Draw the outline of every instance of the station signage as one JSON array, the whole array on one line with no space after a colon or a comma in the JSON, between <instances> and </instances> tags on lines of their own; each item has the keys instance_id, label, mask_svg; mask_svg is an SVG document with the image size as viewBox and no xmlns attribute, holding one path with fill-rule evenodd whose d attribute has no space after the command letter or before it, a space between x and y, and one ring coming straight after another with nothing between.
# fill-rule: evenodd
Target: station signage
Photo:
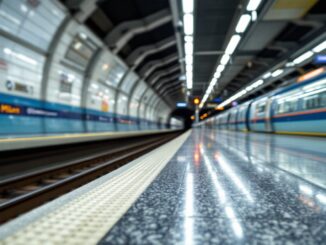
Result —
<instances>
[{"instance_id":1,"label":"station signage","mask_svg":"<svg viewBox=\"0 0 326 245\"><path fill-rule=\"evenodd\" d=\"M0 113L3 114L8 114L17 115L21 114L21 109L20 107L7 104L0 104Z\"/></svg>"},{"instance_id":2,"label":"station signage","mask_svg":"<svg viewBox=\"0 0 326 245\"><path fill-rule=\"evenodd\" d=\"M206 105L207 108L216 108L218 105L218 103L210 102L209 101Z\"/></svg>"},{"instance_id":3,"label":"station signage","mask_svg":"<svg viewBox=\"0 0 326 245\"><path fill-rule=\"evenodd\" d=\"M316 55L314 59L314 63L317 64L326 64L326 54L318 54L320 55Z\"/></svg>"},{"instance_id":4,"label":"station signage","mask_svg":"<svg viewBox=\"0 0 326 245\"><path fill-rule=\"evenodd\" d=\"M187 107L187 103L185 102L179 102L175 105L179 108L183 108Z\"/></svg>"},{"instance_id":5,"label":"station signage","mask_svg":"<svg viewBox=\"0 0 326 245\"><path fill-rule=\"evenodd\" d=\"M224 100L221 99L223 98L217 97L213 99L212 102L219 103L220 103Z\"/></svg>"},{"instance_id":6,"label":"station signage","mask_svg":"<svg viewBox=\"0 0 326 245\"><path fill-rule=\"evenodd\" d=\"M298 76L297 82L302 82L308 79L310 79L323 73L324 71L325 73L325 68L323 67L316 69L305 74L299 77Z\"/></svg>"}]
</instances>

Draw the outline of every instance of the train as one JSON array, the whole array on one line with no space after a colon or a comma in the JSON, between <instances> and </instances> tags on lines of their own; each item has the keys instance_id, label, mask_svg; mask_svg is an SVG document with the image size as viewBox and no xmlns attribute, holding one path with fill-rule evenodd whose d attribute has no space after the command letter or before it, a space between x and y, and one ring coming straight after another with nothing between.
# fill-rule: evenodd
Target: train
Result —
<instances>
[{"instance_id":1,"label":"train","mask_svg":"<svg viewBox=\"0 0 326 245\"><path fill-rule=\"evenodd\" d=\"M281 88L275 90L259 97L233 107L217 115L206 120L205 124L214 128L241 131L266 132L270 133L287 134L326 136L326 71L324 73L316 77Z\"/></svg>"}]
</instances>

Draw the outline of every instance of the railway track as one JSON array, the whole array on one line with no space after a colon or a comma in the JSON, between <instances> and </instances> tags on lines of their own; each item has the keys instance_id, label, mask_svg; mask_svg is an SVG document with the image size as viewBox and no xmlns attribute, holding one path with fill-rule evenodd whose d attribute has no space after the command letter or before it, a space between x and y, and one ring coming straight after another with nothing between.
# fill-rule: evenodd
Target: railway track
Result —
<instances>
[{"instance_id":1,"label":"railway track","mask_svg":"<svg viewBox=\"0 0 326 245\"><path fill-rule=\"evenodd\" d=\"M121 146L110 149L104 152L96 153L90 155L75 159L63 165L57 166L53 166L7 179L0 182L0 223L5 222L42 204L60 196L120 167L126 164L132 160L154 149L172 139L176 137L179 133L170 133L154 137L148 137L140 142L134 141L128 144L123 141Z\"/></svg>"}]
</instances>

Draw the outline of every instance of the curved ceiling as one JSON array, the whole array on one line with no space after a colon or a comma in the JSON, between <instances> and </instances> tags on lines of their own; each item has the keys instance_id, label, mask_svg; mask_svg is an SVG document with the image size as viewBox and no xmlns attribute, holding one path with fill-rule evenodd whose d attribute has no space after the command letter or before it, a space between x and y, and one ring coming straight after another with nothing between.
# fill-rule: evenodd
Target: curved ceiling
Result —
<instances>
[{"instance_id":1,"label":"curved ceiling","mask_svg":"<svg viewBox=\"0 0 326 245\"><path fill-rule=\"evenodd\" d=\"M215 97L228 98L239 90L250 83L267 70L282 60L287 59L299 49L316 38L325 33L325 4L320 0L299 1L287 0L263 0L255 12L248 12L247 7L251 0L194 0L193 89L189 91L191 96L203 96L209 86L216 67L224 53L241 15L250 14L250 24L246 31L240 34L241 40L224 71L216 84L212 87L208 101ZM173 104L178 100L184 100L186 93L185 82L182 78L184 67L184 41L182 0L86 0L82 1L68 0L60 0L71 10L72 15L82 11L85 17L80 18L93 32L106 41L109 48L124 60L143 79L160 95ZM250 96L255 96L274 88L281 81L277 81L269 87L257 91ZM299 68L292 71L292 76L300 74Z\"/></svg>"},{"instance_id":2,"label":"curved ceiling","mask_svg":"<svg viewBox=\"0 0 326 245\"><path fill-rule=\"evenodd\" d=\"M184 99L182 87L182 81L174 84L175 88L173 92L169 90L169 82L164 83L170 75L176 77L174 80L178 81L182 71L180 66L175 32L169 0L92 0L82 1L62 0L63 3L71 10L72 14L83 10L83 3L89 6L92 1L95 7L84 20L85 24L96 34L103 39L110 49L121 58L143 79L160 95L164 94L164 99L169 101L174 106L175 100Z\"/></svg>"}]
</instances>

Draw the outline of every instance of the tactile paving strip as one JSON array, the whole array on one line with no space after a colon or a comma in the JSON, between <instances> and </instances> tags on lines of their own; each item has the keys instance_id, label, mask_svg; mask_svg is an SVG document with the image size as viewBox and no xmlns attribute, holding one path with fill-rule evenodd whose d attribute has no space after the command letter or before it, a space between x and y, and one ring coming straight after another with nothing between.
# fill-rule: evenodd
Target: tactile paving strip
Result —
<instances>
[{"instance_id":1,"label":"tactile paving strip","mask_svg":"<svg viewBox=\"0 0 326 245\"><path fill-rule=\"evenodd\" d=\"M130 207L156 177L177 151L188 137L191 132L187 132L177 138L140 158L133 161L131 167L119 173L109 180L69 202L65 204L61 207L31 223L27 226L1 241L0 244L92 244L96 244L121 217Z\"/></svg>"}]
</instances>

